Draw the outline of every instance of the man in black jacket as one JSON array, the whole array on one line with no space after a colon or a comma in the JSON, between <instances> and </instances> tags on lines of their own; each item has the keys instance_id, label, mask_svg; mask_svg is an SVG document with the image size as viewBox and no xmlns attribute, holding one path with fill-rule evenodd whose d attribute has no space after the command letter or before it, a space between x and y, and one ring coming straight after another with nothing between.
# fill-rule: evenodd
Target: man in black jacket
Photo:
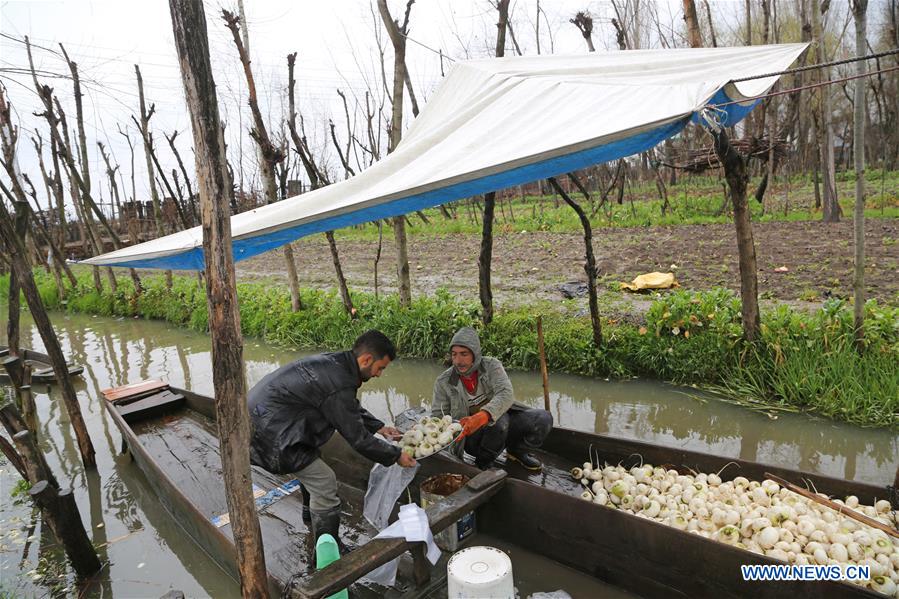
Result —
<instances>
[{"instance_id":1,"label":"man in black jacket","mask_svg":"<svg viewBox=\"0 0 899 599\"><path fill-rule=\"evenodd\" d=\"M304 503L304 520L311 521L314 539L328 532L339 542L340 504L335 473L321 458L320 449L337 430L354 449L365 457L386 466L396 463L410 468L417 462L398 448L374 436L377 432L388 438L400 438L399 430L386 425L360 406L356 394L361 384L373 377L378 377L396 356L395 346L382 332L371 330L358 337L351 351L313 355L286 365L266 376L250 390L248 401L253 430L250 450L252 463L276 474L293 474L302 484Z\"/></svg>"}]
</instances>

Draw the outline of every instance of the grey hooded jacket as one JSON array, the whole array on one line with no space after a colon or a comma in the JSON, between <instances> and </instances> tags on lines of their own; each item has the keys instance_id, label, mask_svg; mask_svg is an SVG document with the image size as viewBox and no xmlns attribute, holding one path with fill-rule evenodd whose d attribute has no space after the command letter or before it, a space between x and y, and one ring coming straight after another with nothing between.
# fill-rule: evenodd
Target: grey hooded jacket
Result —
<instances>
[{"instance_id":1,"label":"grey hooded jacket","mask_svg":"<svg viewBox=\"0 0 899 599\"><path fill-rule=\"evenodd\" d=\"M435 382L433 394L432 415L436 416L450 414L455 421L483 409L491 415L491 424L495 422L507 412L514 403L514 394L512 385L502 364L498 359L482 356L480 342L476 331L469 327L465 327L456 332L449 346L462 346L471 350L474 355L474 361L472 368L478 370L478 382L476 394L484 396L477 405L470 406L468 394L456 370L452 366L439 375Z\"/></svg>"}]
</instances>

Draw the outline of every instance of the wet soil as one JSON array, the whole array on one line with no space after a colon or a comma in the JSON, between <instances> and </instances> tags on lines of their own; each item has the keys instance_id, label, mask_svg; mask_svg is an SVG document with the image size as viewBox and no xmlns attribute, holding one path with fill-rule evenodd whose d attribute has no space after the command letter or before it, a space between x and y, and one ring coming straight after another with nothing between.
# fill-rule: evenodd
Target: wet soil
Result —
<instances>
[{"instance_id":1,"label":"wet soil","mask_svg":"<svg viewBox=\"0 0 899 599\"><path fill-rule=\"evenodd\" d=\"M728 223L661 227L596 229L593 243L599 271L599 287L607 312L624 317L640 315L651 298L618 291L617 283L647 272L674 270L682 288L700 290L723 286L739 292L739 271L734 227ZM814 221L753 223L759 271L759 290L762 301L813 307L829 297L851 298L854 244L851 219L833 225ZM582 234L531 232L497 234L493 250L493 291L497 305L518 306L540 300L558 302L564 298L557 286L570 281L585 281ZM441 287L466 300L477 301L479 236L458 234L443 236L417 234L412 230L409 251L414 294L431 294ZM868 297L896 302L899 292L899 218L869 219L866 224L866 282ZM336 287L333 263L324 235L318 235L295 242L297 268L302 286ZM337 239L341 262L351 289L374 291L374 263L378 242ZM238 264L238 275L243 279L285 278L284 253L273 251ZM392 237L385 234L378 270L380 292L396 292L395 251Z\"/></svg>"}]
</instances>

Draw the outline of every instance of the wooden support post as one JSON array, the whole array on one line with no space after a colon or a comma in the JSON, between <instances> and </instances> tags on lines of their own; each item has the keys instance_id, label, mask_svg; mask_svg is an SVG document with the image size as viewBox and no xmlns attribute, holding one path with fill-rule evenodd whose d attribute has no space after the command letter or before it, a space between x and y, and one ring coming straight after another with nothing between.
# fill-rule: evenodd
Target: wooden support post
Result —
<instances>
[{"instance_id":1,"label":"wooden support post","mask_svg":"<svg viewBox=\"0 0 899 599\"><path fill-rule=\"evenodd\" d=\"M544 402L545 410L550 411L550 403L548 377L548 371L544 343L544 339L542 321L542 316L538 314L537 319L538 350L543 386Z\"/></svg>"},{"instance_id":2,"label":"wooden support post","mask_svg":"<svg viewBox=\"0 0 899 599\"><path fill-rule=\"evenodd\" d=\"M78 577L84 579L100 570L101 565L94 548L81 520L71 489L58 490L44 479L34 484L29 492L30 496L41 509L44 517L57 539L61 541Z\"/></svg>"},{"instance_id":3,"label":"wooden support post","mask_svg":"<svg viewBox=\"0 0 899 599\"><path fill-rule=\"evenodd\" d=\"M430 580L430 564L426 556L426 544L422 542L413 544L411 549L411 553L413 560L413 578L417 587L421 587Z\"/></svg>"},{"instance_id":4,"label":"wooden support post","mask_svg":"<svg viewBox=\"0 0 899 599\"><path fill-rule=\"evenodd\" d=\"M269 590L260 527L253 496L249 454L250 430L249 413L246 407L246 384L231 238L230 207L233 189L227 165L225 146L210 59L206 19L202 0L169 0L175 44L180 65L185 96L191 117L201 208L207 299L211 340L216 419L221 450L222 472L236 551L243 597L267 598Z\"/></svg>"},{"instance_id":5,"label":"wooden support post","mask_svg":"<svg viewBox=\"0 0 899 599\"><path fill-rule=\"evenodd\" d=\"M7 373L18 400L21 398L21 388L24 383L24 360L17 355L11 355L4 358L0 362ZM12 350L12 344L9 349Z\"/></svg>"},{"instance_id":6,"label":"wooden support post","mask_svg":"<svg viewBox=\"0 0 899 599\"><path fill-rule=\"evenodd\" d=\"M22 384L19 390L23 418L29 430L33 431L37 431L37 410L31 390L31 365L26 363L23 371Z\"/></svg>"},{"instance_id":7,"label":"wooden support post","mask_svg":"<svg viewBox=\"0 0 899 599\"><path fill-rule=\"evenodd\" d=\"M46 480L55 487L59 486L43 455L40 451L31 432L24 430L13 435L13 440L23 460L23 464L30 483L34 484L42 480Z\"/></svg>"},{"instance_id":8,"label":"wooden support post","mask_svg":"<svg viewBox=\"0 0 899 599\"><path fill-rule=\"evenodd\" d=\"M10 225L11 220L5 206L0 201L0 237L16 277L26 299L31 313L45 346L58 382L64 403L77 440L84 467L96 467L95 454L78 402L76 394L68 373L68 367L49 317L45 309L26 258L23 244Z\"/></svg>"},{"instance_id":9,"label":"wooden support post","mask_svg":"<svg viewBox=\"0 0 899 599\"><path fill-rule=\"evenodd\" d=\"M18 453L10 442L4 437L0 435L0 449L9 462L14 466L24 480L28 480L27 472L22 458Z\"/></svg>"},{"instance_id":10,"label":"wooden support post","mask_svg":"<svg viewBox=\"0 0 899 599\"><path fill-rule=\"evenodd\" d=\"M28 429L26 422L22 418L21 414L13 402L7 400L0 405L0 421L11 437L17 433Z\"/></svg>"}]
</instances>

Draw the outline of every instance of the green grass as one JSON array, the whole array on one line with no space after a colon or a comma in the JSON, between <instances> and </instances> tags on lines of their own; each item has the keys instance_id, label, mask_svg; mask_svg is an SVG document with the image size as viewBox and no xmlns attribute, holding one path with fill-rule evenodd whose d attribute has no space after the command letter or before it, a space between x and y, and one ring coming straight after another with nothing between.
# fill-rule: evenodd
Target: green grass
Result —
<instances>
[{"instance_id":1,"label":"green grass","mask_svg":"<svg viewBox=\"0 0 899 599\"><path fill-rule=\"evenodd\" d=\"M854 349L851 310L843 301L831 300L813 315L783 306L763 314L763 340L751 346L741 340L740 303L731 291L720 289L704 292L675 291L661 296L650 307L643 325L604 321L602 349L592 348L590 321L536 305L501 311L488 327L479 322L479 306L460 301L444 290L427 297L416 297L408 310L400 306L397 297L353 293L359 318L348 317L336 292L302 289L303 311L292 312L288 290L265 283L239 283L238 292L243 334L292 347L336 349L349 347L360 332L376 327L394 339L403 357L441 358L454 332L463 325L479 328L485 353L499 357L509 369L536 370L538 365L535 319L543 311L547 359L552 370L596 377L647 377L717 389L733 400L756 409L806 411L861 425L899 428L899 307L883 306L871 300L866 305L866 349L860 354ZM162 320L205 332L208 323L205 293L194 277L175 277L172 289L166 289L163 277L144 277L145 292L135 298L128 280L121 279L117 294L95 292L88 272L80 273L80 285L70 294L66 307L59 300L52 277L36 270L37 283L48 307L101 315L138 316ZM8 277L0 277L0 300L8 292Z\"/></svg>"},{"instance_id":2,"label":"green grass","mask_svg":"<svg viewBox=\"0 0 899 599\"><path fill-rule=\"evenodd\" d=\"M654 183L635 184L627 193L623 204L611 203L599 209L590 219L593 227L641 227L692 224L729 223L733 220L728 211L718 216L723 200L723 190L720 178L696 175L681 177L677 185L668 187L669 209L665 215ZM581 232L581 225L575 213L563 202L550 196L527 196L523 201L517 194L511 201L511 213L506 199L496 207L496 232L505 234L538 231L564 233ZM764 208L750 196L751 219L757 222L821 220L820 212L813 209L813 184L808 176L796 176L789 181L789 198L784 212L784 182L780 176L774 186L768 188ZM427 225L413 213L410 217L409 235L431 237L455 234L481 234L481 225L472 215L480 219L481 203L469 208L464 201L451 206L456 218L448 219L436 208L423 211L429 221ZM887 171L885 175L877 168L866 172L867 187L866 218L899 217L899 171ZM851 218L854 204L854 171L837 173L841 207L846 218ZM377 224L371 223L336 231L336 238L343 240L378 240ZM572 196L590 213L590 204L576 191ZM759 178L755 177L748 188L754 194ZM392 234L388 231L383 234L389 239Z\"/></svg>"}]
</instances>

